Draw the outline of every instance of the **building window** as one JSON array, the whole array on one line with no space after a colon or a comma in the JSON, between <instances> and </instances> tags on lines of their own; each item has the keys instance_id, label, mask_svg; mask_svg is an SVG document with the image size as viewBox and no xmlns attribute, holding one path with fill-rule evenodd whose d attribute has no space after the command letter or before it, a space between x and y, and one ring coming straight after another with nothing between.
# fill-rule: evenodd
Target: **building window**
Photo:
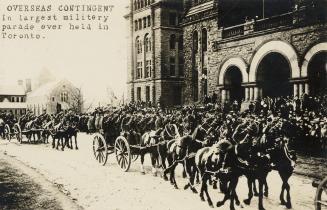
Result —
<instances>
[{"instance_id":1,"label":"building window","mask_svg":"<svg viewBox=\"0 0 327 210\"><path fill-rule=\"evenodd\" d=\"M138 22L138 26L139 24L138 29L139 30L143 29L142 28L142 19L139 19Z\"/></svg>"},{"instance_id":2,"label":"building window","mask_svg":"<svg viewBox=\"0 0 327 210\"><path fill-rule=\"evenodd\" d=\"M141 101L141 87L137 87L137 101Z\"/></svg>"},{"instance_id":3,"label":"building window","mask_svg":"<svg viewBox=\"0 0 327 210\"><path fill-rule=\"evenodd\" d=\"M196 30L193 34L193 53L195 53L195 55L198 51L198 34Z\"/></svg>"},{"instance_id":4,"label":"building window","mask_svg":"<svg viewBox=\"0 0 327 210\"><path fill-rule=\"evenodd\" d=\"M142 45L141 41L139 37L137 37L136 40L135 45L136 43L136 48L137 54L141 54L142 52Z\"/></svg>"},{"instance_id":5,"label":"building window","mask_svg":"<svg viewBox=\"0 0 327 210\"><path fill-rule=\"evenodd\" d=\"M146 34L144 39L144 43L145 47L144 45L145 49L145 52L150 52L151 50L151 39L149 35L150 34Z\"/></svg>"},{"instance_id":6,"label":"building window","mask_svg":"<svg viewBox=\"0 0 327 210\"><path fill-rule=\"evenodd\" d=\"M178 48L179 50L183 50L183 35L181 35L180 37L179 35Z\"/></svg>"},{"instance_id":7,"label":"building window","mask_svg":"<svg viewBox=\"0 0 327 210\"><path fill-rule=\"evenodd\" d=\"M176 13L170 13L169 16L169 25L174 26L178 25L176 23L176 16L177 18Z\"/></svg>"},{"instance_id":8,"label":"building window","mask_svg":"<svg viewBox=\"0 0 327 210\"><path fill-rule=\"evenodd\" d=\"M169 40L170 44L170 49L173 50L175 49L176 41L176 35L174 34L173 33L170 37L170 42Z\"/></svg>"},{"instance_id":9,"label":"building window","mask_svg":"<svg viewBox=\"0 0 327 210\"><path fill-rule=\"evenodd\" d=\"M176 61L175 57L170 57L170 76L175 76L175 67Z\"/></svg>"},{"instance_id":10,"label":"building window","mask_svg":"<svg viewBox=\"0 0 327 210\"><path fill-rule=\"evenodd\" d=\"M54 102L55 101L55 97L52 97L52 102Z\"/></svg>"},{"instance_id":11,"label":"building window","mask_svg":"<svg viewBox=\"0 0 327 210\"><path fill-rule=\"evenodd\" d=\"M151 60L147 60L146 62L145 73L145 78L147 78L151 77L151 73L152 69Z\"/></svg>"},{"instance_id":12,"label":"building window","mask_svg":"<svg viewBox=\"0 0 327 210\"><path fill-rule=\"evenodd\" d=\"M137 20L134 21L135 27L135 31L139 30L138 29L138 24Z\"/></svg>"},{"instance_id":13,"label":"building window","mask_svg":"<svg viewBox=\"0 0 327 210\"><path fill-rule=\"evenodd\" d=\"M145 16L143 19L143 28L146 28L147 26L147 18Z\"/></svg>"},{"instance_id":14,"label":"building window","mask_svg":"<svg viewBox=\"0 0 327 210\"><path fill-rule=\"evenodd\" d=\"M185 57L181 56L179 58L179 76L184 76L184 58Z\"/></svg>"},{"instance_id":15,"label":"building window","mask_svg":"<svg viewBox=\"0 0 327 210\"><path fill-rule=\"evenodd\" d=\"M148 27L152 26L151 25L151 17L149 16L147 16L147 19ZM149 3L150 3L150 2L149 1Z\"/></svg>"},{"instance_id":16,"label":"building window","mask_svg":"<svg viewBox=\"0 0 327 210\"><path fill-rule=\"evenodd\" d=\"M207 50L207 30L206 29L202 29L202 48L203 52L206 52Z\"/></svg>"},{"instance_id":17,"label":"building window","mask_svg":"<svg viewBox=\"0 0 327 210\"><path fill-rule=\"evenodd\" d=\"M142 78L142 62L137 62L137 66L136 79L138 79Z\"/></svg>"},{"instance_id":18,"label":"building window","mask_svg":"<svg viewBox=\"0 0 327 210\"><path fill-rule=\"evenodd\" d=\"M63 92L60 94L61 102L68 102L68 93L67 92Z\"/></svg>"},{"instance_id":19,"label":"building window","mask_svg":"<svg viewBox=\"0 0 327 210\"><path fill-rule=\"evenodd\" d=\"M146 102L149 102L150 100L150 87L148 86L146 86Z\"/></svg>"}]
</instances>

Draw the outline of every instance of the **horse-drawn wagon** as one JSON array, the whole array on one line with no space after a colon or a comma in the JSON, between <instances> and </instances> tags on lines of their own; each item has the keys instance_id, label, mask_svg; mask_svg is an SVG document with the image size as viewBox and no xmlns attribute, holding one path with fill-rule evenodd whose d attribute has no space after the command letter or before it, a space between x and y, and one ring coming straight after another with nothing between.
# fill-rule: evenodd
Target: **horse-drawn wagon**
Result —
<instances>
[{"instance_id":1,"label":"horse-drawn wagon","mask_svg":"<svg viewBox=\"0 0 327 210\"><path fill-rule=\"evenodd\" d=\"M167 125L162 129L142 132L128 131L122 131L119 123L114 123L102 122L102 118L99 123L96 119L95 124L96 132L93 137L93 150L95 158L101 165L105 165L109 155L114 154L118 165L124 172L128 171L132 162L135 162L140 155L142 173L144 173L144 169L143 165L144 161L144 155L149 153L151 158L153 173L156 174L155 170L156 164L159 165L159 157L162 165L164 158L160 152L164 148L165 148L168 141L174 138L177 133L177 129L176 125ZM168 134L170 129L174 130L172 133L175 135ZM100 128L104 126L104 129Z\"/></svg>"},{"instance_id":2,"label":"horse-drawn wagon","mask_svg":"<svg viewBox=\"0 0 327 210\"><path fill-rule=\"evenodd\" d=\"M22 138L22 133L21 128L18 123L14 123L10 124L11 123L6 123L4 126L3 137L9 141L13 138L15 138L20 142Z\"/></svg>"},{"instance_id":3,"label":"horse-drawn wagon","mask_svg":"<svg viewBox=\"0 0 327 210\"><path fill-rule=\"evenodd\" d=\"M93 149L94 155L96 159L100 164L105 165L107 161L110 154L114 154L118 165L123 171L127 172L129 169L132 161L136 161L139 155L140 148L141 149L142 149L140 146L132 144L127 139L127 134L121 133L121 135L116 138L113 142L108 139L105 138L103 134L99 133L94 134L93 143Z\"/></svg>"}]
</instances>

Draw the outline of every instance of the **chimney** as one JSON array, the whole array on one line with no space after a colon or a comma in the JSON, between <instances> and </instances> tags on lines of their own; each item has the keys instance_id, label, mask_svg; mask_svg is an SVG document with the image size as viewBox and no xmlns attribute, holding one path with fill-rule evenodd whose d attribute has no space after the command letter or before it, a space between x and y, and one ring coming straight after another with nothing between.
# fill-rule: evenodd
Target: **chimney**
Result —
<instances>
[{"instance_id":1,"label":"chimney","mask_svg":"<svg viewBox=\"0 0 327 210\"><path fill-rule=\"evenodd\" d=\"M23 80L18 80L17 82L19 86L23 86Z\"/></svg>"},{"instance_id":2,"label":"chimney","mask_svg":"<svg viewBox=\"0 0 327 210\"><path fill-rule=\"evenodd\" d=\"M26 79L26 91L27 93L32 91L32 88L31 79Z\"/></svg>"}]
</instances>

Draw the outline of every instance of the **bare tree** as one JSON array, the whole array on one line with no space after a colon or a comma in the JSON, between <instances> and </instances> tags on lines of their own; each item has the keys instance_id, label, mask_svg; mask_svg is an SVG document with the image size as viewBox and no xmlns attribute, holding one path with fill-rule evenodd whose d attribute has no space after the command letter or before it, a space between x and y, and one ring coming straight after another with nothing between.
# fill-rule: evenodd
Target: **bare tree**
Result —
<instances>
[{"instance_id":1,"label":"bare tree","mask_svg":"<svg viewBox=\"0 0 327 210\"><path fill-rule=\"evenodd\" d=\"M76 88L73 92L72 90L71 98L72 96L71 101L71 106L72 110L76 112L76 113L80 113L84 110L83 109L85 102L85 100L82 93L82 87L78 87L80 88Z\"/></svg>"}]
</instances>

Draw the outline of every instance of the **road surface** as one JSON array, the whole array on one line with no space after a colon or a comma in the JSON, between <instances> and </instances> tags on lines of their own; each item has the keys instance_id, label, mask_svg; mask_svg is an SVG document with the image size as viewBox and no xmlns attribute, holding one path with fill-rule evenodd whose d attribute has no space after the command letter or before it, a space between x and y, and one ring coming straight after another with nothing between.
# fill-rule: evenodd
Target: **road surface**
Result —
<instances>
[{"instance_id":1,"label":"road surface","mask_svg":"<svg viewBox=\"0 0 327 210\"><path fill-rule=\"evenodd\" d=\"M130 210L202 210L211 209L206 202L202 202L197 194L182 189L186 181L181 176L181 168L179 167L176 175L178 184L181 189L176 190L167 182L163 180L160 176L156 177L152 176L149 161L149 157L146 156L146 175L141 175L139 160L133 163L129 172L122 172L116 164L114 156L110 156L106 166L101 166L95 161L92 150L92 135L79 134L79 150L70 150L60 151L52 149L50 144L46 145L42 144L36 145L24 144L20 144L14 140L10 142L4 140L0 140L0 158L10 163L17 164L28 168L50 183L54 185L74 202L77 206L72 206L68 209L78 208L89 209ZM301 176L293 175L290 180L293 209L298 210L312 210L315 190L311 185L312 180ZM269 191L269 197L264 199L264 204L267 209L282 210L287 209L283 206L279 205L279 196L281 185L281 180L276 172L271 172L268 177ZM241 201L246 198L247 192L247 187L245 178L241 178L237 188L237 192ZM211 197L215 203L224 196L216 190L211 189L210 192ZM244 208L236 207L236 209L257 209L257 198L255 197L249 207L243 204ZM229 201L224 206L218 209L229 210Z\"/></svg>"}]
</instances>

